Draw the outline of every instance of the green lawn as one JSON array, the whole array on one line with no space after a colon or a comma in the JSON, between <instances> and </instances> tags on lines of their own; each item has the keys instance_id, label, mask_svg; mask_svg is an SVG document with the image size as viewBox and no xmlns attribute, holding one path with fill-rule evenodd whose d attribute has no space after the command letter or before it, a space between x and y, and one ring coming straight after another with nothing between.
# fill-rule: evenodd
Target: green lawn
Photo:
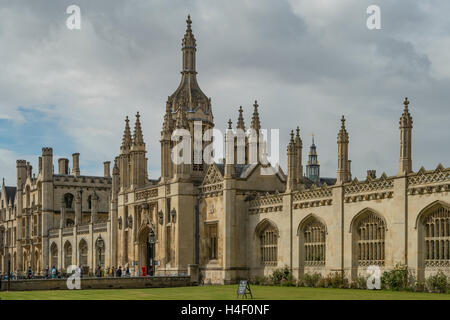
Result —
<instances>
[{"instance_id":1,"label":"green lawn","mask_svg":"<svg viewBox=\"0 0 450 320\"><path fill-rule=\"evenodd\" d=\"M92 290L64 290L42 291L0 292L0 299L5 300L11 299L20 300L126 300L155 300L159 299L168 300L181 300L185 299L206 300L231 300L236 299L236 293L237 285L227 285L225 286L209 286L166 288L128 289ZM377 300L381 299L392 300L408 300L413 299L426 300L430 299L435 300L441 299L450 300L450 294L418 293L411 292L377 291L346 289L316 288L292 287L281 287L259 286L251 286L253 295L255 299L299 300L319 300L323 299L330 300L340 299L347 300Z\"/></svg>"}]
</instances>

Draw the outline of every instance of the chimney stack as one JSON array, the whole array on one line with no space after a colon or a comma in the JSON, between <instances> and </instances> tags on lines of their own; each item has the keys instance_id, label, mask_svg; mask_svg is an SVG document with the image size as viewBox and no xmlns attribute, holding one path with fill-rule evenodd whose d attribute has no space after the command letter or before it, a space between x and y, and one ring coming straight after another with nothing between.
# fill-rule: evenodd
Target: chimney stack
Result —
<instances>
[{"instance_id":1,"label":"chimney stack","mask_svg":"<svg viewBox=\"0 0 450 320\"><path fill-rule=\"evenodd\" d=\"M104 164L104 177L111 177L110 172L110 161L106 161L102 164Z\"/></svg>"},{"instance_id":2,"label":"chimney stack","mask_svg":"<svg viewBox=\"0 0 450 320\"><path fill-rule=\"evenodd\" d=\"M58 174L62 174L66 175L68 174L68 170L69 160L65 158L61 158L59 159L58 160Z\"/></svg>"},{"instance_id":3,"label":"chimney stack","mask_svg":"<svg viewBox=\"0 0 450 320\"><path fill-rule=\"evenodd\" d=\"M73 161L73 167L72 172L74 176L78 177L80 176L79 159L80 154L78 153L74 153L73 155L72 153Z\"/></svg>"}]
</instances>

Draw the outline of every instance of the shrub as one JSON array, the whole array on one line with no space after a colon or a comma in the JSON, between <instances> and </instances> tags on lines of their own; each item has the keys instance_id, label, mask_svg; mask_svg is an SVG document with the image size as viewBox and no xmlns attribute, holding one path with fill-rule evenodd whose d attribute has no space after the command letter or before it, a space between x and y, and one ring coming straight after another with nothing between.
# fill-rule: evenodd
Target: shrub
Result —
<instances>
[{"instance_id":1,"label":"shrub","mask_svg":"<svg viewBox=\"0 0 450 320\"><path fill-rule=\"evenodd\" d=\"M381 282L382 288L385 288L393 290L403 290L407 288L408 284L408 269L406 265L396 264L394 269L390 271L385 271L381 278Z\"/></svg>"},{"instance_id":2,"label":"shrub","mask_svg":"<svg viewBox=\"0 0 450 320\"><path fill-rule=\"evenodd\" d=\"M318 287L319 282L322 278L321 274L317 273L312 273L314 274L305 273L302 278L304 283L304 286L309 287Z\"/></svg>"},{"instance_id":3,"label":"shrub","mask_svg":"<svg viewBox=\"0 0 450 320\"><path fill-rule=\"evenodd\" d=\"M335 273L328 274L326 278L325 277L326 281L327 287L338 288L348 288L349 286L349 282L344 273L342 272L333 272Z\"/></svg>"},{"instance_id":4,"label":"shrub","mask_svg":"<svg viewBox=\"0 0 450 320\"><path fill-rule=\"evenodd\" d=\"M294 285L293 277L288 267L286 266L283 268L279 269L275 269L270 277L274 285Z\"/></svg>"},{"instance_id":5,"label":"shrub","mask_svg":"<svg viewBox=\"0 0 450 320\"><path fill-rule=\"evenodd\" d=\"M255 276L251 281L252 284L255 285L265 285L265 284L267 281L267 277L263 276Z\"/></svg>"},{"instance_id":6,"label":"shrub","mask_svg":"<svg viewBox=\"0 0 450 320\"><path fill-rule=\"evenodd\" d=\"M417 281L416 283L415 281L414 287L414 291L417 292L425 292L427 290L426 287L426 283L423 281Z\"/></svg>"},{"instance_id":7,"label":"shrub","mask_svg":"<svg viewBox=\"0 0 450 320\"><path fill-rule=\"evenodd\" d=\"M445 293L447 292L448 285L448 281L447 276L441 271L439 271L434 275L429 276L426 281L426 286L428 290L432 292Z\"/></svg>"},{"instance_id":8,"label":"shrub","mask_svg":"<svg viewBox=\"0 0 450 320\"><path fill-rule=\"evenodd\" d=\"M362 276L358 276L352 283L352 285L351 287L355 289L367 289L367 277Z\"/></svg>"}]
</instances>

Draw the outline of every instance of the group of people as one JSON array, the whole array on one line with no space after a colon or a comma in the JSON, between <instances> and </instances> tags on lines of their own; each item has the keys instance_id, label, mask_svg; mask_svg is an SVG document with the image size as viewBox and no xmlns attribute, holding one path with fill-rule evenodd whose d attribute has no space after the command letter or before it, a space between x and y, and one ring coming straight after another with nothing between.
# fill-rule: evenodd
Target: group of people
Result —
<instances>
[{"instance_id":1,"label":"group of people","mask_svg":"<svg viewBox=\"0 0 450 320\"><path fill-rule=\"evenodd\" d=\"M117 269L114 267L108 267L104 270L99 264L95 271L95 277L103 277L104 275L108 277L130 277L131 275L130 270L128 266L123 269L120 265ZM58 267L52 266L51 270L48 265L44 272L44 279L56 279L60 277L60 273L57 268ZM31 279L35 278L34 274L32 270L31 266L29 266L26 273L26 278ZM11 279L18 278L15 275L11 274ZM4 275L3 280L7 280L8 275ZM83 270L80 265L80 272Z\"/></svg>"},{"instance_id":2,"label":"group of people","mask_svg":"<svg viewBox=\"0 0 450 320\"><path fill-rule=\"evenodd\" d=\"M128 277L130 276L130 272L129 267L127 267L122 270L122 268L120 265L117 269L113 266L114 267L107 267L105 271L106 272L106 276L111 277ZM101 266L97 266L96 272L95 273L97 277L101 277L102 275L102 271Z\"/></svg>"}]
</instances>

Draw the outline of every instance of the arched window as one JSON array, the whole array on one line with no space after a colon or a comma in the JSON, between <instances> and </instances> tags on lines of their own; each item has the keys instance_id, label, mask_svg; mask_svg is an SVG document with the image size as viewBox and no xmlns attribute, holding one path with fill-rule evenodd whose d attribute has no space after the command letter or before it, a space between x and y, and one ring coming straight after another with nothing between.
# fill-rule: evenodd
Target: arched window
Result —
<instances>
[{"instance_id":1,"label":"arched window","mask_svg":"<svg viewBox=\"0 0 450 320\"><path fill-rule=\"evenodd\" d=\"M356 226L357 243L356 244L358 266L384 265L385 259L385 236L386 226L384 220L372 212L368 211L360 218Z\"/></svg>"},{"instance_id":2,"label":"arched window","mask_svg":"<svg viewBox=\"0 0 450 320\"><path fill-rule=\"evenodd\" d=\"M50 258L51 264L51 268L54 267L58 268L58 248L56 243L52 243L50 250L51 257Z\"/></svg>"},{"instance_id":3,"label":"arched window","mask_svg":"<svg viewBox=\"0 0 450 320\"><path fill-rule=\"evenodd\" d=\"M325 264L325 260L326 254L325 250L326 248L326 232L325 225L316 219L313 219L303 227L303 257L304 265L320 265Z\"/></svg>"},{"instance_id":4,"label":"arched window","mask_svg":"<svg viewBox=\"0 0 450 320\"><path fill-rule=\"evenodd\" d=\"M88 204L88 209L91 210L92 206L92 197L93 196L89 195L87 200Z\"/></svg>"},{"instance_id":5,"label":"arched window","mask_svg":"<svg viewBox=\"0 0 450 320\"><path fill-rule=\"evenodd\" d=\"M67 269L71 264L72 266L72 247L71 243L67 241L64 246L64 268Z\"/></svg>"},{"instance_id":6,"label":"arched window","mask_svg":"<svg viewBox=\"0 0 450 320\"><path fill-rule=\"evenodd\" d=\"M70 193L68 193L64 195L64 200L65 208L70 209L72 208L74 196Z\"/></svg>"},{"instance_id":7,"label":"arched window","mask_svg":"<svg viewBox=\"0 0 450 320\"><path fill-rule=\"evenodd\" d=\"M443 207L437 207L429 213L425 218L423 222L424 232L424 239L425 267L437 267L450 266L450 209Z\"/></svg>"},{"instance_id":8,"label":"arched window","mask_svg":"<svg viewBox=\"0 0 450 320\"><path fill-rule=\"evenodd\" d=\"M265 265L276 265L278 261L277 253L277 249L278 231L274 225L268 222L264 222L262 229L259 233L260 247L260 253L261 263Z\"/></svg>"},{"instance_id":9,"label":"arched window","mask_svg":"<svg viewBox=\"0 0 450 320\"><path fill-rule=\"evenodd\" d=\"M79 244L79 263L83 266L87 266L88 264L88 247L86 241L83 239L82 239Z\"/></svg>"}]
</instances>

